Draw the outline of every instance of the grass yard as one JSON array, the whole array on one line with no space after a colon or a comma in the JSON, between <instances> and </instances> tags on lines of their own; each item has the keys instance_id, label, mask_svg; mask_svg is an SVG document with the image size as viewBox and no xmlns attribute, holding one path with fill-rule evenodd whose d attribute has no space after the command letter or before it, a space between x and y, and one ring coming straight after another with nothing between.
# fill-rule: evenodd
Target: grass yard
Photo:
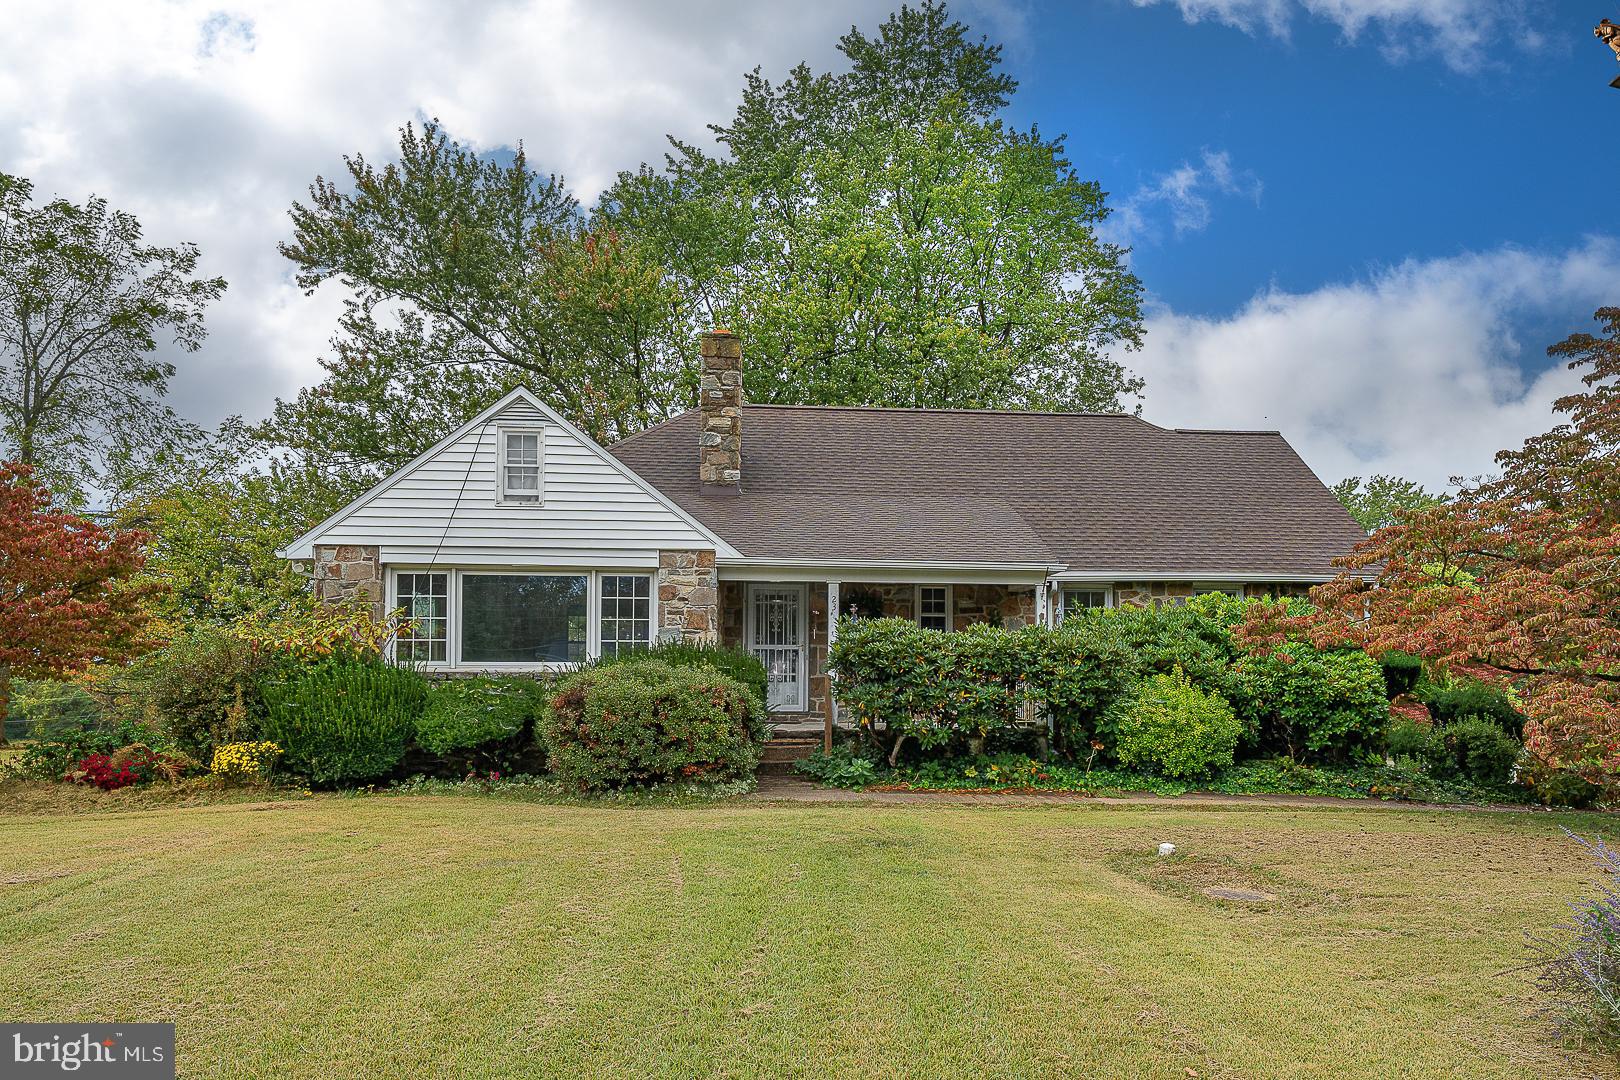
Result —
<instances>
[{"instance_id":1,"label":"grass yard","mask_svg":"<svg viewBox=\"0 0 1620 1080\"><path fill-rule=\"evenodd\" d=\"M1616 1075L1614 1059L1560 1047L1537 1016L1528 976L1495 974L1522 961L1522 930L1550 924L1591 874L1583 854L1557 832L1560 821L1591 833L1610 820L1593 816L1369 810L849 805L598 809L468 797L318 798L295 802L0 819L0 982L9 1020L176 1020L182 1076L688 1076L1527 1077ZM1276 900L1251 904L1209 898L1212 885L1265 892ZM1184 854L1164 863L1152 854L1159 840L1173 840Z\"/></svg>"}]
</instances>

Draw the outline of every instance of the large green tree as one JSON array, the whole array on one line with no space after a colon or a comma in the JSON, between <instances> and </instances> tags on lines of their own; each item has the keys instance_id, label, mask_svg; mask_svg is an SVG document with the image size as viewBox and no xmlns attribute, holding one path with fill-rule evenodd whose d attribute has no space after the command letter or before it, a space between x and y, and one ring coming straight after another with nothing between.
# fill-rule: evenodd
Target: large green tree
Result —
<instances>
[{"instance_id":1,"label":"large green tree","mask_svg":"<svg viewBox=\"0 0 1620 1080\"><path fill-rule=\"evenodd\" d=\"M342 468L394 467L504 389L524 382L595 437L611 441L662 420L696 388L676 339L683 325L674 315L679 299L635 245L610 229L592 228L558 179L534 173L521 149L507 161L481 155L455 142L435 122L401 130L398 160L378 167L359 155L345 159L346 182L316 179L308 202L293 205L294 238L280 250L298 266L298 282L309 291L336 279L352 292L323 382L278 407L265 436L318 458L330 453Z\"/></svg>"},{"instance_id":2,"label":"large green tree","mask_svg":"<svg viewBox=\"0 0 1620 1080\"><path fill-rule=\"evenodd\" d=\"M1334 485L1331 490L1357 522L1369 533L1396 523L1401 513L1424 509L1444 502L1444 496L1431 493L1415 482L1387 474L1378 474L1367 478L1349 477Z\"/></svg>"},{"instance_id":3,"label":"large green tree","mask_svg":"<svg viewBox=\"0 0 1620 1080\"><path fill-rule=\"evenodd\" d=\"M622 233L655 254L684 300L692 331L722 323L743 335L749 354L747 389L750 400L766 402L967 407L1113 409L1140 386L1110 354L1140 341L1140 283L1124 266L1124 252L1095 233L1108 211L1100 186L1077 176L1059 139L1013 128L999 117L1017 86L1000 68L1000 47L973 37L940 3L928 2L893 14L871 38L852 28L838 45L851 66L841 74L817 74L802 64L776 85L756 70L746 77L741 105L731 123L713 126L718 152L675 140L665 168L622 173L593 216L596 227Z\"/></svg>"},{"instance_id":4,"label":"large green tree","mask_svg":"<svg viewBox=\"0 0 1620 1080\"><path fill-rule=\"evenodd\" d=\"M178 417L163 401L175 365L154 355L165 336L185 351L196 351L205 336L203 310L226 289L224 279L196 277L200 253L193 244L157 248L144 243L139 220L95 197L80 206L61 198L36 206L28 180L0 173L0 456L25 464L69 503L82 502L92 486L106 493L149 471L153 459L197 437L197 430Z\"/></svg>"}]
</instances>

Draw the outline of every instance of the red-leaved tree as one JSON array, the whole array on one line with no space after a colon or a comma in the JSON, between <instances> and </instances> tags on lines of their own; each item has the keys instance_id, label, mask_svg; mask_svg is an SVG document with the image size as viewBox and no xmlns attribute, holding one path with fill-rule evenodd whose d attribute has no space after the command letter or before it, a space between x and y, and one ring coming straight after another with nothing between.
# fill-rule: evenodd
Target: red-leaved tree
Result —
<instances>
[{"instance_id":1,"label":"red-leaved tree","mask_svg":"<svg viewBox=\"0 0 1620 1080\"><path fill-rule=\"evenodd\" d=\"M1555 407L1568 420L1496 458L1500 476L1466 486L1450 503L1398 514L1398 523L1378 531L1340 562L1348 572L1311 592L1317 613L1293 620L1257 605L1243 633L1260 646L1299 633L1321 645L1354 643L1377 655L1397 649L1515 690L1528 717L1527 746L1547 763L1608 785L1620 781L1620 307L1596 312L1603 336L1576 333L1548 351L1582 370L1585 391L1557 400Z\"/></svg>"},{"instance_id":2,"label":"red-leaved tree","mask_svg":"<svg viewBox=\"0 0 1620 1080\"><path fill-rule=\"evenodd\" d=\"M12 677L51 677L78 671L95 661L121 659L142 647L141 632L146 622L142 603L150 589L128 583L142 564L145 534L135 531L115 533L77 515L53 509L49 491L35 482L31 468L15 463L0 463L0 722L6 717Z\"/></svg>"}]
</instances>

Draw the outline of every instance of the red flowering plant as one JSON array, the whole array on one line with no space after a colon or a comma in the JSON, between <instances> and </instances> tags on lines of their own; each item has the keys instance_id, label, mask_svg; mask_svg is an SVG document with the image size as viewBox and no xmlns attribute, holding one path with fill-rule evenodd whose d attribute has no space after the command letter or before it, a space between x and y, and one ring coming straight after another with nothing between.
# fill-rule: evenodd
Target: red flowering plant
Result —
<instances>
[{"instance_id":1,"label":"red flowering plant","mask_svg":"<svg viewBox=\"0 0 1620 1080\"><path fill-rule=\"evenodd\" d=\"M190 763L180 756L158 753L145 745L137 743L122 748L112 753L93 753L83 759L63 776L63 781L93 785L105 791L110 791L160 778L172 781L179 778Z\"/></svg>"},{"instance_id":2,"label":"red flowering plant","mask_svg":"<svg viewBox=\"0 0 1620 1080\"><path fill-rule=\"evenodd\" d=\"M1292 616L1264 604L1251 607L1240 635L1261 649L1299 634L1319 645L1355 644L1378 656L1395 650L1421 657L1438 671L1466 674L1515 693L1526 716L1526 746L1547 765L1611 787L1620 781L1620 555L1620 307L1596 312L1605 335L1574 334L1548 351L1584 374L1585 391L1559 399L1554 407L1569 420L1495 458L1502 473L1492 480L1467 483L1448 504L1397 513L1397 523L1379 530L1338 562L1346 572L1310 592L1316 611Z\"/></svg>"}]
</instances>

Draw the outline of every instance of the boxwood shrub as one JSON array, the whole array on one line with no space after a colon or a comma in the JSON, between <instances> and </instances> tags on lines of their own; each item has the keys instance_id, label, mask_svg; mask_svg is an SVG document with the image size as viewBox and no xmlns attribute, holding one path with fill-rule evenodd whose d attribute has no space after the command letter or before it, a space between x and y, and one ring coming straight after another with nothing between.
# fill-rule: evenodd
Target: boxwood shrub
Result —
<instances>
[{"instance_id":1,"label":"boxwood shrub","mask_svg":"<svg viewBox=\"0 0 1620 1080\"><path fill-rule=\"evenodd\" d=\"M549 764L558 780L582 790L593 791L687 780L720 781L745 777L755 770L766 731L763 710L752 689L707 667L682 668L651 658L587 668L560 681L541 725L550 751Z\"/></svg>"},{"instance_id":2,"label":"boxwood shrub","mask_svg":"<svg viewBox=\"0 0 1620 1080\"><path fill-rule=\"evenodd\" d=\"M549 682L525 676L480 676L445 680L430 687L415 726L415 742L420 749L441 759L437 766L461 773L471 769L499 771L509 767L537 729L552 689Z\"/></svg>"},{"instance_id":3,"label":"boxwood shrub","mask_svg":"<svg viewBox=\"0 0 1620 1080\"><path fill-rule=\"evenodd\" d=\"M400 762L427 698L427 680L417 672L378 659L331 659L300 668L285 678L264 683L267 712L263 734L283 748L282 768L326 785L371 780L388 775Z\"/></svg>"}]
</instances>

